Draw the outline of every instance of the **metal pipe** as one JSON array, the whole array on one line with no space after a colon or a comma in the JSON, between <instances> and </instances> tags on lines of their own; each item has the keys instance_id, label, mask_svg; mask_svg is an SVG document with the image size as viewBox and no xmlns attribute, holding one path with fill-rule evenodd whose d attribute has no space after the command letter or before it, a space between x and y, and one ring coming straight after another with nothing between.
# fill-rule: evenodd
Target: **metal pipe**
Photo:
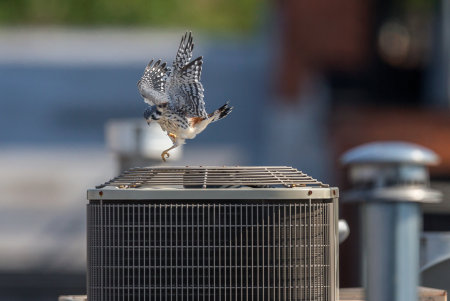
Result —
<instances>
[{"instance_id":1,"label":"metal pipe","mask_svg":"<svg viewBox=\"0 0 450 301\"><path fill-rule=\"evenodd\" d=\"M404 203L372 202L363 204L363 250L366 262L365 285L367 289L367 300L417 300L417 287L419 283L418 275L419 249L419 236L421 225L420 203Z\"/></svg>"}]
</instances>

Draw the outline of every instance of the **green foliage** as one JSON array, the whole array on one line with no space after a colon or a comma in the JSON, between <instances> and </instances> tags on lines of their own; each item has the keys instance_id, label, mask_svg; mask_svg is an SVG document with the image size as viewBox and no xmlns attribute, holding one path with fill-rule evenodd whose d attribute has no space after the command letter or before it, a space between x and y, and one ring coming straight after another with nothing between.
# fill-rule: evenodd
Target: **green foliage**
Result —
<instances>
[{"instance_id":1,"label":"green foliage","mask_svg":"<svg viewBox=\"0 0 450 301\"><path fill-rule=\"evenodd\" d=\"M112 25L131 26L135 25L164 26L177 26L215 30L247 31L253 28L258 21L258 17L262 9L262 0L257 0L0 0L0 24L47 25L80 25L85 26L100 25Z\"/></svg>"},{"instance_id":2,"label":"green foliage","mask_svg":"<svg viewBox=\"0 0 450 301\"><path fill-rule=\"evenodd\" d=\"M406 9L410 9L418 11L429 11L431 10L437 5L438 1L432 0L403 0L403 7Z\"/></svg>"}]
</instances>

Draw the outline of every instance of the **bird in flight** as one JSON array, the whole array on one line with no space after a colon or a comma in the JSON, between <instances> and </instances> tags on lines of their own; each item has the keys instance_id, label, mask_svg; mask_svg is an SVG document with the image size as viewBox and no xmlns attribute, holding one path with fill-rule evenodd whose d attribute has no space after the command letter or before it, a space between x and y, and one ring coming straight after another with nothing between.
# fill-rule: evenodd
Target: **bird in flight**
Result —
<instances>
[{"instance_id":1,"label":"bird in flight","mask_svg":"<svg viewBox=\"0 0 450 301\"><path fill-rule=\"evenodd\" d=\"M158 123L163 131L165 131L173 143L171 147L163 151L161 155L163 162L170 156L168 152L177 147L184 144L186 139L192 139L206 128L211 123L219 120L225 117L234 109L228 105L228 102L213 112L209 114L205 111L204 93L204 89L200 80L202 68L203 57L201 56L191 61L194 44L191 32L187 32L182 38L178 51L171 67L159 60L155 62L151 61L146 67L143 75L137 84L140 93L144 99L144 101L150 105L144 112L144 117L149 125L154 121Z\"/></svg>"}]
</instances>

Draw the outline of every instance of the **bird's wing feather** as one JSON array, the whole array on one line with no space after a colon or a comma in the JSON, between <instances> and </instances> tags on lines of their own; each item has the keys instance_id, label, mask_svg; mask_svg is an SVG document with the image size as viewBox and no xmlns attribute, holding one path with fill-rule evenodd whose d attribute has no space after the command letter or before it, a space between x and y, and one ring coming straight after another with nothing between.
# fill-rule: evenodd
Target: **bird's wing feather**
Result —
<instances>
[{"instance_id":1,"label":"bird's wing feather","mask_svg":"<svg viewBox=\"0 0 450 301\"><path fill-rule=\"evenodd\" d=\"M187 65L192 57L193 48L194 46L192 34L191 32L186 32L184 36L182 37L173 65L175 71L181 70L185 65Z\"/></svg>"},{"instance_id":2,"label":"bird's wing feather","mask_svg":"<svg viewBox=\"0 0 450 301\"><path fill-rule=\"evenodd\" d=\"M200 82L203 60L201 56L196 59L183 67L179 76L180 81L181 83L180 87L183 91L186 96L186 112L188 117L194 116L201 117L206 117L207 115L205 108L204 95L204 89L202 83Z\"/></svg>"},{"instance_id":3,"label":"bird's wing feather","mask_svg":"<svg viewBox=\"0 0 450 301\"><path fill-rule=\"evenodd\" d=\"M202 117L206 118L207 114L205 109L204 94L203 86L200 81L203 61L203 57L200 56L191 62L184 61L184 65L180 68L179 67L174 68L173 73L167 84L167 92L170 97L172 106L178 111L183 112L188 117ZM191 43L193 38L189 35ZM191 53L189 57L193 56Z\"/></svg>"},{"instance_id":4,"label":"bird's wing feather","mask_svg":"<svg viewBox=\"0 0 450 301\"><path fill-rule=\"evenodd\" d=\"M156 61L153 65L153 59L147 66L142 77L138 82L137 85L140 93L143 97L145 102L151 105L157 105L169 101L168 95L166 93L166 82L170 74L170 69L166 66L166 62L161 64L161 60Z\"/></svg>"}]
</instances>

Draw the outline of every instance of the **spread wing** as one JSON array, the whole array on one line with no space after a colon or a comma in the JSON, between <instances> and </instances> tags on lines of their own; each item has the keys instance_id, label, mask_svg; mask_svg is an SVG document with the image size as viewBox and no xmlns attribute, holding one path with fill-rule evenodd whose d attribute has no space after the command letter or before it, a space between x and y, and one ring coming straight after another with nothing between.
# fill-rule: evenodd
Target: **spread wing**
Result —
<instances>
[{"instance_id":1,"label":"spread wing","mask_svg":"<svg viewBox=\"0 0 450 301\"><path fill-rule=\"evenodd\" d=\"M190 62L189 61L192 56L193 45L194 46L191 33L189 31L182 39L174 63L173 71L168 81L167 80L166 90L171 100L171 105L178 111L184 112L187 117L200 117L207 118L207 114L205 109L204 96L204 90L200 81L203 61L201 56Z\"/></svg>"},{"instance_id":2,"label":"spread wing","mask_svg":"<svg viewBox=\"0 0 450 301\"><path fill-rule=\"evenodd\" d=\"M182 37L173 65L174 69L179 70L180 70L187 64L188 64L192 57L192 54L194 45L193 41L192 34L191 32L186 32L184 36Z\"/></svg>"},{"instance_id":3,"label":"spread wing","mask_svg":"<svg viewBox=\"0 0 450 301\"><path fill-rule=\"evenodd\" d=\"M166 66L166 62L161 64L161 60L156 61L153 65L153 59L146 67L143 75L137 84L140 93L144 99L145 102L151 105L156 105L170 101L166 91L166 82L170 74L170 69Z\"/></svg>"}]
</instances>

